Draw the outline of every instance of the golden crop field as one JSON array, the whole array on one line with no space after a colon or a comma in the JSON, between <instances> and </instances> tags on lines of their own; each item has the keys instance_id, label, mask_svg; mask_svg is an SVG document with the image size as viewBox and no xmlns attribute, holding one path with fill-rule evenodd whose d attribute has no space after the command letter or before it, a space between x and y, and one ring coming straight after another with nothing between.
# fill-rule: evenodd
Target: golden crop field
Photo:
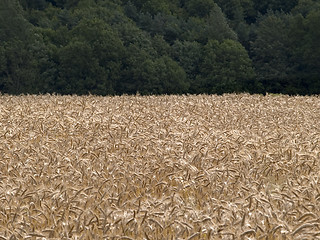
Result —
<instances>
[{"instance_id":1,"label":"golden crop field","mask_svg":"<svg viewBox=\"0 0 320 240\"><path fill-rule=\"evenodd\" d=\"M320 98L316 96L308 97L296 97L268 95L229 94L221 96L212 95L154 96L119 96L115 97L43 95L18 96L0 95L0 239L195 239L320 239Z\"/></svg>"}]
</instances>

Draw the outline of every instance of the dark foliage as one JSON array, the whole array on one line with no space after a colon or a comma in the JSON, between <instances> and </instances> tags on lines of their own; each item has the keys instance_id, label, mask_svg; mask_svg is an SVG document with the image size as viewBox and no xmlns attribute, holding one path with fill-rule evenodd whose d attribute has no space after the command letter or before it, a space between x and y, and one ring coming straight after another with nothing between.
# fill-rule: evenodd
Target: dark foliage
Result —
<instances>
[{"instance_id":1,"label":"dark foliage","mask_svg":"<svg viewBox=\"0 0 320 240\"><path fill-rule=\"evenodd\" d=\"M91 94L107 95L118 94L166 94L248 92L253 93L320 94L320 0L267 0L263 1L249 0L1 0L0 5L0 92L13 94L28 93Z\"/></svg>"}]
</instances>

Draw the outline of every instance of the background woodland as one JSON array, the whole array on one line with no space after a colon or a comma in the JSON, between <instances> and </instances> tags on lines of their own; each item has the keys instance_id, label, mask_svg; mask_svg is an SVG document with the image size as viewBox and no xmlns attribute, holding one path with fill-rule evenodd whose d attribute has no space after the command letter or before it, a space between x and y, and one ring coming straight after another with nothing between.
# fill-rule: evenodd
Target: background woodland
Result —
<instances>
[{"instance_id":1,"label":"background woodland","mask_svg":"<svg viewBox=\"0 0 320 240\"><path fill-rule=\"evenodd\" d=\"M139 93L144 95L155 94L206 94L234 92L299 94L304 95L320 94L320 0L314 0L147 0L0 0L0 92L12 94L41 94L45 93L114 95Z\"/></svg>"}]
</instances>

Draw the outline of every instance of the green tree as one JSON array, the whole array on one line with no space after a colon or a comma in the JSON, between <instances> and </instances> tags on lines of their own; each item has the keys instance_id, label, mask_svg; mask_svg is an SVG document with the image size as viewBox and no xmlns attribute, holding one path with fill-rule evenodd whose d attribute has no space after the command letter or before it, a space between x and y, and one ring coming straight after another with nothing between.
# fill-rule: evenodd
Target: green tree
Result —
<instances>
[{"instance_id":1,"label":"green tree","mask_svg":"<svg viewBox=\"0 0 320 240\"><path fill-rule=\"evenodd\" d=\"M128 17L133 20L133 21L138 22L139 17L139 13L137 7L130 1L129 1L125 3L123 7L125 13L127 17Z\"/></svg>"},{"instance_id":2,"label":"green tree","mask_svg":"<svg viewBox=\"0 0 320 240\"><path fill-rule=\"evenodd\" d=\"M199 73L199 65L203 54L202 49L203 51L201 44L195 41L192 42L188 41L181 41L177 40L172 46L172 51L171 55L174 60L182 67L187 75L187 79L186 81L190 84L191 82L194 83L196 78ZM192 94L197 92L196 86L192 85L190 85L189 92L190 90Z\"/></svg>"},{"instance_id":3,"label":"green tree","mask_svg":"<svg viewBox=\"0 0 320 240\"><path fill-rule=\"evenodd\" d=\"M135 93L139 91L144 94L179 93L224 92L260 89L263 82L264 90L290 93L313 93L320 89L319 76L319 40L318 28L320 5L319 0L269 0L265 1L249 0L112 0L1 0L0 5L0 90L14 93L26 92L95 93L103 94L124 93ZM253 81L254 74L248 52L253 61L253 65L257 74L257 81Z\"/></svg>"},{"instance_id":4,"label":"green tree","mask_svg":"<svg viewBox=\"0 0 320 240\"><path fill-rule=\"evenodd\" d=\"M23 10L21 6L17 0L1 0L0 3L0 42L3 41L8 41L13 38L20 39L24 39L22 40L28 39L31 30L31 26L28 22L24 17L23 14Z\"/></svg>"},{"instance_id":5,"label":"green tree","mask_svg":"<svg viewBox=\"0 0 320 240\"><path fill-rule=\"evenodd\" d=\"M167 2L165 1L151 0L147 0L142 6L142 7L141 11L146 13L150 13L151 15L155 15L159 13L164 13L169 14L170 12L169 6Z\"/></svg>"},{"instance_id":6,"label":"green tree","mask_svg":"<svg viewBox=\"0 0 320 240\"><path fill-rule=\"evenodd\" d=\"M256 20L257 12L254 8L253 1L251 0L217 0L216 2L221 8L223 12L226 16L228 20L230 26L237 35L238 41L248 49L250 48L249 45L251 39L251 35L253 24Z\"/></svg>"},{"instance_id":7,"label":"green tree","mask_svg":"<svg viewBox=\"0 0 320 240\"><path fill-rule=\"evenodd\" d=\"M292 73L292 67L290 63L291 53L288 34L289 30L289 23L291 16L283 13L275 14L271 12L259 20L257 31L257 37L252 46L253 59L255 68L258 75L258 79L267 87L266 91L277 92L281 92L289 77Z\"/></svg>"},{"instance_id":8,"label":"green tree","mask_svg":"<svg viewBox=\"0 0 320 240\"><path fill-rule=\"evenodd\" d=\"M161 39L153 40L151 36L134 25L127 23L121 25L121 28L119 28L119 34L123 42L123 45L125 48L124 54L122 58L122 68L119 81L116 82L115 87L116 93L120 94L125 93L134 94L142 89L144 84L145 84L143 79L141 76L142 69L151 62L153 62L153 59L158 56L158 52L166 51L166 45L160 42ZM157 46L153 46L156 44Z\"/></svg>"},{"instance_id":9,"label":"green tree","mask_svg":"<svg viewBox=\"0 0 320 240\"><path fill-rule=\"evenodd\" d=\"M165 15L170 14L177 15L175 14L180 14L180 9L179 4L180 6L180 0L163 0L159 1L153 0L122 0L124 6L125 6L127 14L128 13L133 11L130 10L137 11L143 13L147 13L153 16L160 13Z\"/></svg>"},{"instance_id":10,"label":"green tree","mask_svg":"<svg viewBox=\"0 0 320 240\"><path fill-rule=\"evenodd\" d=\"M205 33L208 37L208 39L212 39L220 41L227 39L237 40L237 36L235 32L232 30L227 21L227 20L224 15L219 6L215 4L215 5L206 21L207 25L206 28Z\"/></svg>"},{"instance_id":11,"label":"green tree","mask_svg":"<svg viewBox=\"0 0 320 240\"><path fill-rule=\"evenodd\" d=\"M0 45L0 91L4 91L3 90L5 87L5 83L8 76L7 69L7 62L5 54L5 47L2 45Z\"/></svg>"},{"instance_id":12,"label":"green tree","mask_svg":"<svg viewBox=\"0 0 320 240\"><path fill-rule=\"evenodd\" d=\"M36 66L37 73L36 80L37 78L36 85L39 93L48 93L59 92L56 88L56 82L58 78L58 47L51 43L44 40L42 34L38 32L36 40L32 44L30 48L30 53L32 53L34 59L35 59L34 63Z\"/></svg>"},{"instance_id":13,"label":"green tree","mask_svg":"<svg viewBox=\"0 0 320 240\"><path fill-rule=\"evenodd\" d=\"M0 83L1 91L16 94L24 92L33 93L37 91L36 81L37 82L37 66L35 58L32 51L32 44L35 40L33 26L25 19L23 10L19 2L15 0L13 1L4 0L0 2L0 32L1 58L2 65L1 67Z\"/></svg>"},{"instance_id":14,"label":"green tree","mask_svg":"<svg viewBox=\"0 0 320 240\"><path fill-rule=\"evenodd\" d=\"M215 1L229 20L238 22L243 21L244 17L244 9L242 8L241 1L239 0L217 0Z\"/></svg>"},{"instance_id":15,"label":"green tree","mask_svg":"<svg viewBox=\"0 0 320 240\"><path fill-rule=\"evenodd\" d=\"M122 93L134 94L142 89L144 84L144 80L141 75L144 68L151 62L152 57L149 52L149 51L140 47L138 42L130 44L126 47L126 56L123 62L123 69L121 73L121 80L116 83L115 89L117 94L124 94Z\"/></svg>"},{"instance_id":16,"label":"green tree","mask_svg":"<svg viewBox=\"0 0 320 240\"><path fill-rule=\"evenodd\" d=\"M183 31L181 27L181 20L176 17L172 15L166 15L158 14L153 17L153 18L150 25L150 29L145 29L153 35L158 34L163 35L164 39L169 43L172 44L175 40L180 38L183 33Z\"/></svg>"},{"instance_id":17,"label":"green tree","mask_svg":"<svg viewBox=\"0 0 320 240\"><path fill-rule=\"evenodd\" d=\"M98 73L94 71L100 70L98 67L98 61L94 56L93 51L89 45L82 41L77 41L72 41L66 46L60 49L59 54L59 75L56 83L56 87L59 92L65 94L70 94L74 93L81 94L85 94L93 90L96 86L96 78L98 75Z\"/></svg>"},{"instance_id":18,"label":"green tree","mask_svg":"<svg viewBox=\"0 0 320 240\"><path fill-rule=\"evenodd\" d=\"M226 16L231 22L231 24L233 27L244 21L249 24L254 23L255 23L258 14L258 10L256 9L254 4L255 4L253 0L216 0L215 2L219 5Z\"/></svg>"},{"instance_id":19,"label":"green tree","mask_svg":"<svg viewBox=\"0 0 320 240\"><path fill-rule=\"evenodd\" d=\"M256 20L257 15L257 11L254 7L254 1L252 0L240 0L241 8L242 6L243 16L244 18L247 23L250 24L254 23Z\"/></svg>"},{"instance_id":20,"label":"green tree","mask_svg":"<svg viewBox=\"0 0 320 240\"><path fill-rule=\"evenodd\" d=\"M163 56L158 58L154 61L154 68L155 68L154 72L158 79L154 79L155 82L151 82L151 84L149 88L151 93L164 94L177 94L186 93L189 86L186 80L186 74L182 67L179 66L178 63L173 60L167 56Z\"/></svg>"},{"instance_id":21,"label":"green tree","mask_svg":"<svg viewBox=\"0 0 320 240\"><path fill-rule=\"evenodd\" d=\"M60 49L59 54L60 65L58 87L61 91L74 92L82 94L89 91L93 93L98 92L101 94L108 94L113 93L113 86L119 78L121 67L121 60L124 50L121 39L113 29L103 21L98 19L85 19L80 21L78 25L71 31L71 35L74 36L67 46Z\"/></svg>"},{"instance_id":22,"label":"green tree","mask_svg":"<svg viewBox=\"0 0 320 240\"><path fill-rule=\"evenodd\" d=\"M5 42L1 50L2 54L1 60L2 64L3 64L1 68L2 72L0 80L1 91L14 94L17 94L25 92L28 93L36 93L37 91L36 85L37 75L37 71L35 61L32 54L30 54L30 48L27 42L17 39L11 39L11 42Z\"/></svg>"},{"instance_id":23,"label":"green tree","mask_svg":"<svg viewBox=\"0 0 320 240\"><path fill-rule=\"evenodd\" d=\"M208 16L204 18L194 17L190 17L187 21L184 27L184 33L182 33L182 38L179 40L197 41L204 45L210 40L216 40L221 41L225 39L230 39L237 40L237 35L230 27L227 20L222 12L220 7L217 5L215 3L213 8Z\"/></svg>"},{"instance_id":24,"label":"green tree","mask_svg":"<svg viewBox=\"0 0 320 240\"><path fill-rule=\"evenodd\" d=\"M165 56L170 54L170 45L167 43L162 35L154 35L156 36L152 37L152 46L155 51L156 51L158 56Z\"/></svg>"},{"instance_id":25,"label":"green tree","mask_svg":"<svg viewBox=\"0 0 320 240\"><path fill-rule=\"evenodd\" d=\"M299 0L297 5L292 9L291 13L295 15L300 14L301 14L305 17L312 11L318 11L320 8L320 1L308 0Z\"/></svg>"},{"instance_id":26,"label":"green tree","mask_svg":"<svg viewBox=\"0 0 320 240\"><path fill-rule=\"evenodd\" d=\"M320 77L320 40L319 42L320 36L320 30L319 26L320 20L320 10L316 11L313 11L308 14L305 21L306 30L305 41L303 42L305 46L305 50L304 57L306 62L309 67L309 69L310 73L315 75L316 76Z\"/></svg>"},{"instance_id":27,"label":"green tree","mask_svg":"<svg viewBox=\"0 0 320 240\"><path fill-rule=\"evenodd\" d=\"M213 0L187 0L185 3L185 8L190 16L203 18L204 17L208 16L215 6L215 4Z\"/></svg>"},{"instance_id":28,"label":"green tree","mask_svg":"<svg viewBox=\"0 0 320 240\"><path fill-rule=\"evenodd\" d=\"M254 79L254 73L251 62L245 49L241 44L233 40L225 40L221 43L215 40L210 40L204 48L204 56L200 68L200 74L197 78L195 84L198 85L201 92L215 93L234 92L238 92L246 90L245 87L245 83Z\"/></svg>"},{"instance_id":29,"label":"green tree","mask_svg":"<svg viewBox=\"0 0 320 240\"><path fill-rule=\"evenodd\" d=\"M70 8L76 6L78 4L79 0L47 0L47 2L49 2L54 6L60 8Z\"/></svg>"},{"instance_id":30,"label":"green tree","mask_svg":"<svg viewBox=\"0 0 320 240\"><path fill-rule=\"evenodd\" d=\"M286 13L288 13L298 4L298 0L269 0L265 1L253 0L254 2L254 6L257 11L263 14L265 14L269 11L267 10L278 11L282 11Z\"/></svg>"},{"instance_id":31,"label":"green tree","mask_svg":"<svg viewBox=\"0 0 320 240\"><path fill-rule=\"evenodd\" d=\"M142 94L153 94L176 93L182 93L186 92L188 88L188 84L186 80L186 74L181 66L166 54L170 50L168 45L158 36L151 38L143 32L137 32L133 42L126 46L126 56L123 60L123 69L121 73L121 81L119 81L116 88L116 92L119 94L124 93L134 94L138 91Z\"/></svg>"},{"instance_id":32,"label":"green tree","mask_svg":"<svg viewBox=\"0 0 320 240\"><path fill-rule=\"evenodd\" d=\"M320 93L320 46L319 42L320 32L319 28L320 14L320 10L312 10L305 18L301 15L296 15L293 22L291 26L290 37L290 42L293 54L292 61L294 64L295 71L294 74L297 79L308 89L308 93L316 94Z\"/></svg>"},{"instance_id":33,"label":"green tree","mask_svg":"<svg viewBox=\"0 0 320 240\"><path fill-rule=\"evenodd\" d=\"M44 0L21 0L19 1L21 5L24 9L33 9L42 10L46 8L47 4L48 3Z\"/></svg>"}]
</instances>

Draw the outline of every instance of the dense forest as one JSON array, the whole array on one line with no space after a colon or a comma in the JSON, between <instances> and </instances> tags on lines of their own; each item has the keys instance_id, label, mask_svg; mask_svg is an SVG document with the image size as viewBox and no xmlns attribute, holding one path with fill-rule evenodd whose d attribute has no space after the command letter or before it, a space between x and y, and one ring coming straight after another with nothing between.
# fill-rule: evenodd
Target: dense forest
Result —
<instances>
[{"instance_id":1,"label":"dense forest","mask_svg":"<svg viewBox=\"0 0 320 240\"><path fill-rule=\"evenodd\" d=\"M0 0L0 92L14 94L26 93L91 94L105 95L122 94L186 94L240 92L260 93L309 94L320 94L320 0L123 0Z\"/></svg>"}]
</instances>

